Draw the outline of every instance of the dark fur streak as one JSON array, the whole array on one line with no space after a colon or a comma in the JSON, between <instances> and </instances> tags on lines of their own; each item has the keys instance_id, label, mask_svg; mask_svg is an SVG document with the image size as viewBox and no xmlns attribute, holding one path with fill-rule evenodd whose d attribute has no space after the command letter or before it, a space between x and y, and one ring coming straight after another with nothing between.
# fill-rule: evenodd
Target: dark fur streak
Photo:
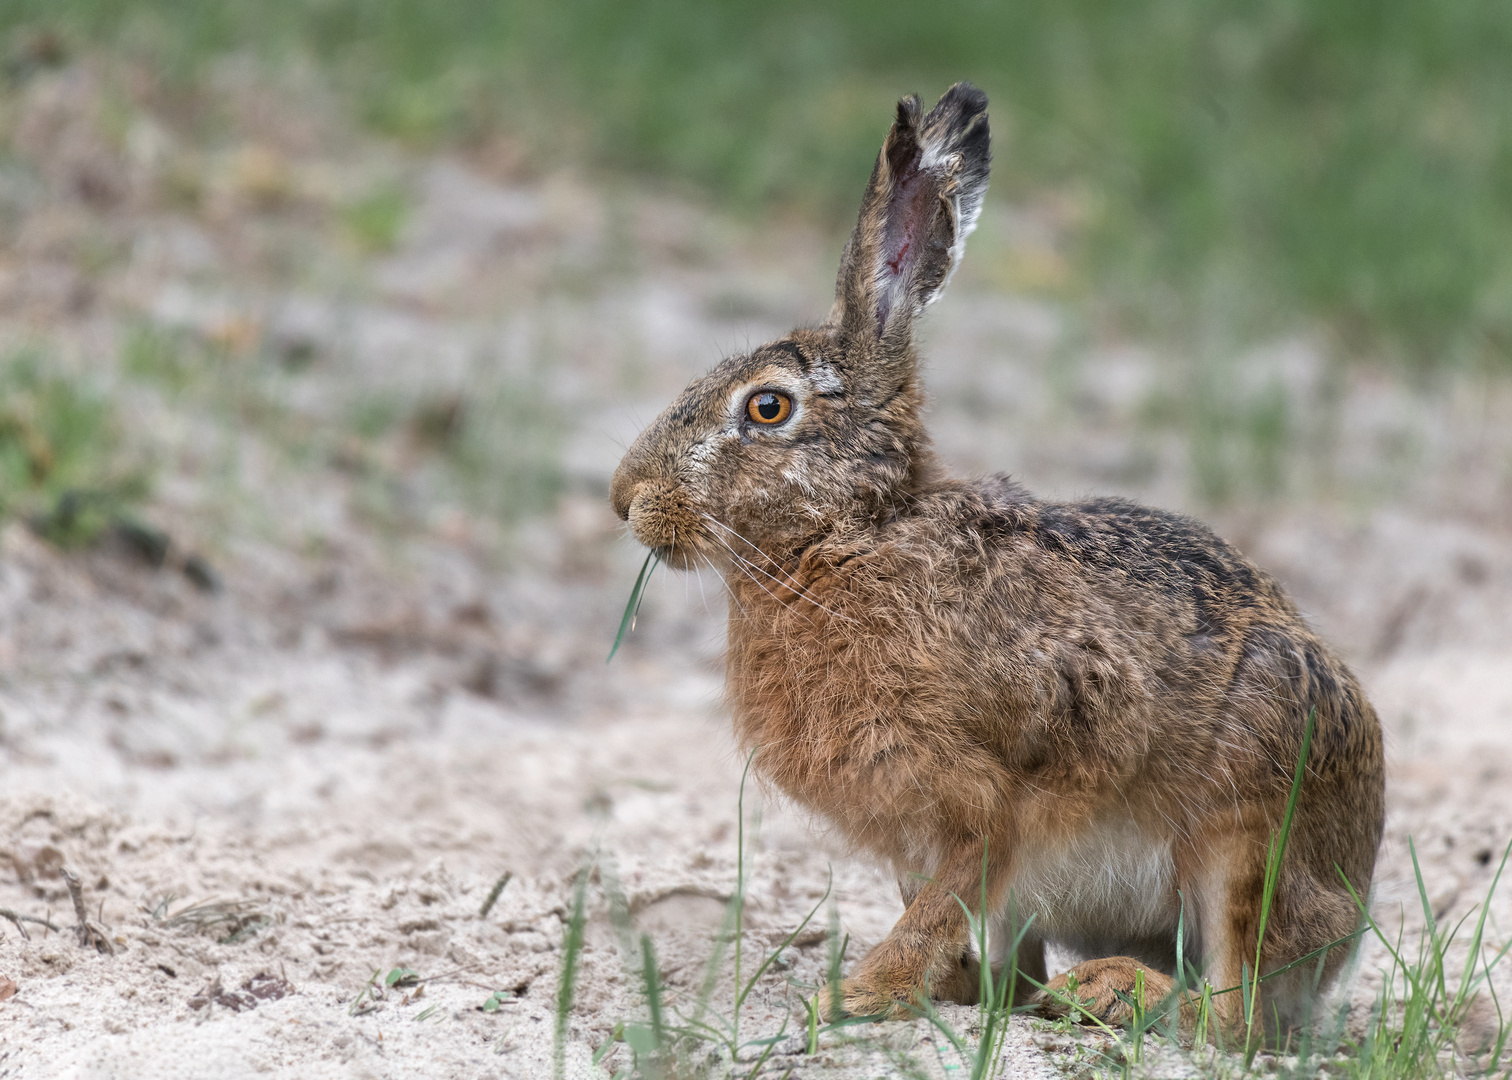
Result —
<instances>
[{"instance_id":1,"label":"dark fur streak","mask_svg":"<svg viewBox=\"0 0 1512 1080\"><path fill-rule=\"evenodd\" d=\"M789 357L795 361L801 374L808 374L812 366L811 361L803 350L795 342L784 340L767 345L762 351L763 354L777 354Z\"/></svg>"}]
</instances>

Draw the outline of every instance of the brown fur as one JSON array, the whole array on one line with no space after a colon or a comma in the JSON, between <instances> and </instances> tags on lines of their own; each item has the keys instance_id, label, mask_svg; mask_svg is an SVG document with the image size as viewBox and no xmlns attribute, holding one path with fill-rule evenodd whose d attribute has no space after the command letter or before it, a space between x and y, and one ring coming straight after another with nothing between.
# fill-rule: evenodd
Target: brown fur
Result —
<instances>
[{"instance_id":1,"label":"brown fur","mask_svg":"<svg viewBox=\"0 0 1512 1080\"><path fill-rule=\"evenodd\" d=\"M921 994L971 1001L978 978L958 897L979 906L985 844L988 902L999 950L1015 928L1008 909L1033 919L1015 959L1024 975L1044 980L1044 942L1058 941L1093 957L1073 970L1093 1008L1120 1022L1138 969L1155 1001L1172 987L1178 917L1187 929L1186 952L1218 989L1235 985L1255 954L1266 847L1282 816L1307 714L1316 711L1316 734L1260 967L1272 971L1351 932L1358 914L1338 875L1365 894L1384 819L1380 724L1354 678L1309 628L1274 580L1197 522L1112 498L1072 504L1039 502L1004 477L962 482L942 476L923 427L912 323L945 284L982 202L989 154L984 96L960 83L927 115L905 98L874 170L826 323L722 363L688 388L630 449L615 476L610 497L637 537L675 565L714 564L731 589L727 690L740 743L756 750L757 773L897 871L907 907L894 929L843 985L848 1012L902 1015ZM1310 964L1265 984L1262 1014L1290 1024L1303 1016L1313 974ZM771 430L749 422L743 404L757 390L789 394L794 414ZM1239 993L1215 998L1220 1026L1237 1024ZM1324 961L1325 982L1343 959L1337 948Z\"/></svg>"}]
</instances>

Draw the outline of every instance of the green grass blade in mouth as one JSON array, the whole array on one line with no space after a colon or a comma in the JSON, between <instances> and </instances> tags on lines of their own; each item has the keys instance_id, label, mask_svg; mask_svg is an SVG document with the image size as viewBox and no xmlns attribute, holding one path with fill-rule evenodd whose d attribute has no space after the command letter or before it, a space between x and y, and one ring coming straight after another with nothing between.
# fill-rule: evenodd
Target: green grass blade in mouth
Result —
<instances>
[{"instance_id":1,"label":"green grass blade in mouth","mask_svg":"<svg viewBox=\"0 0 1512 1080\"><path fill-rule=\"evenodd\" d=\"M628 601L615 639L605 663L611 662L628 632L633 628L643 594L654 566L659 560L655 551L648 553L635 583Z\"/></svg>"}]
</instances>

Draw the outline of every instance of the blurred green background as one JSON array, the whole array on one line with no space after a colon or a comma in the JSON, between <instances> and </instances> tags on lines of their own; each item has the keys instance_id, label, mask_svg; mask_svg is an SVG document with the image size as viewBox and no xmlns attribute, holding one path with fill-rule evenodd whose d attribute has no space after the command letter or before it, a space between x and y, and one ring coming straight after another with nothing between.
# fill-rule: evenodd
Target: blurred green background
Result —
<instances>
[{"instance_id":1,"label":"blurred green background","mask_svg":"<svg viewBox=\"0 0 1512 1080\"><path fill-rule=\"evenodd\" d=\"M962 386L935 370L939 401L1007 442L957 447L976 469L1012 465L1059 491L1096 486L1209 508L1258 505L1301 494L1341 506L1403 496L1417 479L1443 474L1474 503L1495 504L1465 476L1512 477L1496 441L1450 435L1492 421L1454 396L1490 401L1512 368L1512 1L1079 0L933 4L562 0L552 4L448 0L7 0L0 10L0 514L70 547L168 513L163 493L178 491L179 531L224 540L277 523L319 549L330 522L288 525L295 487L343 478L352 516L386 535L436 527L459 509L514 528L577 494L599 507L609 462L582 452L665 367L692 371L727 344L704 336L780 310L782 327L798 309L776 296L810 266L831 267L897 96L972 79L992 96L995 201L962 282L996 311L1027 294L1064 321L1039 370L999 368L1002 341L955 341ZM616 309L631 272L693 260L711 294L682 282L675 325L697 337L691 358L666 327L643 339L647 297ZM394 354L418 382L372 383L384 363L351 332L417 318L423 327ZM468 203L492 199L534 223L477 243ZM781 235L818 247L756 268L753 237ZM428 188L445 161L493 178L442 194ZM710 267L745 243L747 280L714 281ZM278 309L306 305L320 332L280 329ZM466 268L439 285L393 284L451 261ZM1145 350L1144 374L1114 371L1122 344ZM434 360L446 348L472 359L443 376ZM985 387L1022 376L1029 381L983 405Z\"/></svg>"},{"instance_id":2,"label":"blurred green background","mask_svg":"<svg viewBox=\"0 0 1512 1080\"><path fill-rule=\"evenodd\" d=\"M912 88L931 98L957 78L973 79L993 96L997 194L1022 203L1048 202L1068 225L1066 270L1024 285L1087 302L1125 328L1157 336L1190 333L1215 320L1243 338L1319 329L1340 355L1386 358L1417 368L1508 363L1512 341L1512 5L1503 0L1246 0L1028 0L918 4L773 0L518 3L464 0L6 0L2 15L11 71L35 61L38 32L127 52L183 80L230 51L254 52L267 62L318 64L376 129L425 144L472 141L505 130L535 153L664 177L750 214L788 206L841 227L880 137L879 103Z\"/></svg>"}]
</instances>

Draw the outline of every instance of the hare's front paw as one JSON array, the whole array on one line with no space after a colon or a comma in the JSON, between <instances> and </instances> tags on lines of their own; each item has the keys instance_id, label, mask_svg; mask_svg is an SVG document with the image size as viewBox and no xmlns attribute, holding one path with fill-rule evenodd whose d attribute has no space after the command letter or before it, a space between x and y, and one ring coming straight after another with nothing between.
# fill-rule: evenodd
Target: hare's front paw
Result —
<instances>
[{"instance_id":1,"label":"hare's front paw","mask_svg":"<svg viewBox=\"0 0 1512 1080\"><path fill-rule=\"evenodd\" d=\"M948 1000L973 1005L977 999L979 968L975 957L967 953L944 973L931 979L918 978L911 967L901 966L897 969L866 972L866 963L856 977L841 980L838 995L821 990L820 1013L826 1022L848 1017L875 1017L888 1020L911 1019L923 1014L926 999ZM839 1010L834 1009L838 997Z\"/></svg>"},{"instance_id":2,"label":"hare's front paw","mask_svg":"<svg viewBox=\"0 0 1512 1080\"><path fill-rule=\"evenodd\" d=\"M1112 957L1086 961L1049 981L1044 989L1035 993L1030 999L1043 1015L1053 1017L1071 1016L1075 1020L1094 1020L1110 1025L1129 1025L1135 1020L1135 1006L1147 1014L1171 998L1175 983L1171 978L1153 970L1130 957Z\"/></svg>"},{"instance_id":3,"label":"hare's front paw","mask_svg":"<svg viewBox=\"0 0 1512 1080\"><path fill-rule=\"evenodd\" d=\"M886 990L872 985L862 979L841 979L837 995L829 987L820 991L819 1011L821 1019L827 1023L850 1017L866 1017L881 1020L908 1019L918 1014L917 1007L911 1008L907 1002L894 996Z\"/></svg>"}]
</instances>

